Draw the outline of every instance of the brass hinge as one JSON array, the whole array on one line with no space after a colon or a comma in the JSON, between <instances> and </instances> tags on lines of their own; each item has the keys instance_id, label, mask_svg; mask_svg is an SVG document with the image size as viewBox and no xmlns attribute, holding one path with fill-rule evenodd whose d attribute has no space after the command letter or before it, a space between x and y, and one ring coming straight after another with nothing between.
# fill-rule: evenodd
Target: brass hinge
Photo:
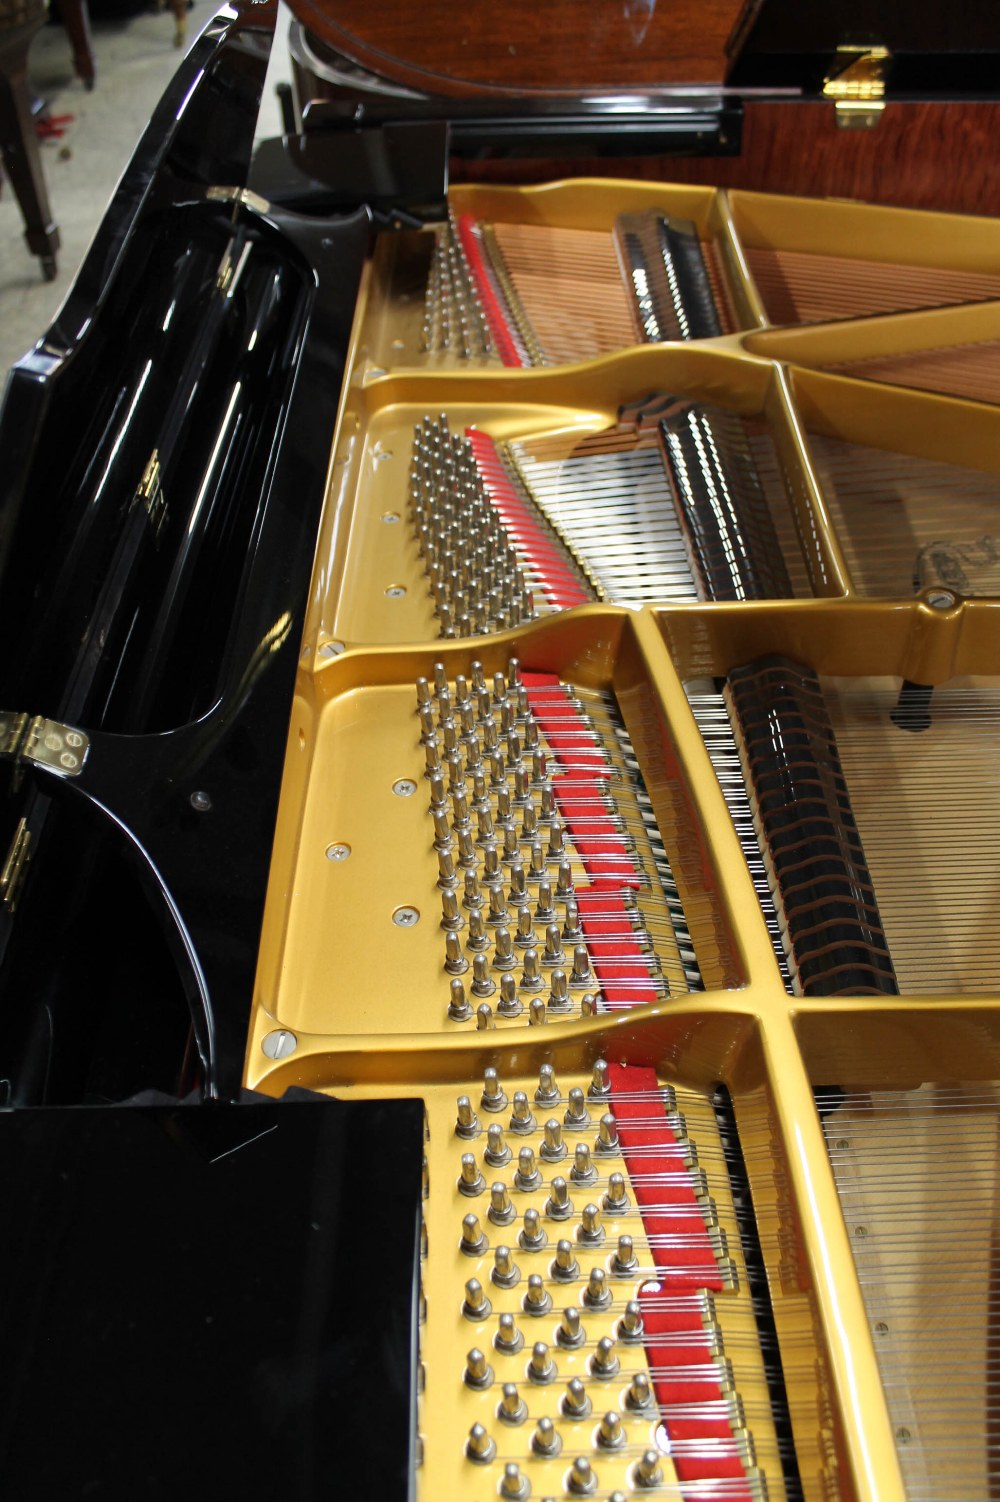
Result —
<instances>
[{"instance_id":1,"label":"brass hinge","mask_svg":"<svg viewBox=\"0 0 1000 1502\"><path fill-rule=\"evenodd\" d=\"M135 504L142 505L147 513L154 538L158 539L166 519L167 511L166 501L161 480L161 468L158 455L158 450L154 449L147 464L135 494Z\"/></svg>"},{"instance_id":2,"label":"brass hinge","mask_svg":"<svg viewBox=\"0 0 1000 1502\"><path fill-rule=\"evenodd\" d=\"M31 840L31 834L27 826L26 818L22 817L19 821L0 872L0 905L11 914L16 908L28 863Z\"/></svg>"},{"instance_id":3,"label":"brass hinge","mask_svg":"<svg viewBox=\"0 0 1000 1502\"><path fill-rule=\"evenodd\" d=\"M884 109L885 78L891 55L887 48L880 46L842 46L838 47L823 86L823 95L834 102L836 123L842 129L871 129L878 123Z\"/></svg>"},{"instance_id":4,"label":"brass hinge","mask_svg":"<svg viewBox=\"0 0 1000 1502\"><path fill-rule=\"evenodd\" d=\"M64 777L76 777L81 773L89 751L89 737L81 730L41 716L30 717L27 713L0 711L0 757L42 766Z\"/></svg>"}]
</instances>

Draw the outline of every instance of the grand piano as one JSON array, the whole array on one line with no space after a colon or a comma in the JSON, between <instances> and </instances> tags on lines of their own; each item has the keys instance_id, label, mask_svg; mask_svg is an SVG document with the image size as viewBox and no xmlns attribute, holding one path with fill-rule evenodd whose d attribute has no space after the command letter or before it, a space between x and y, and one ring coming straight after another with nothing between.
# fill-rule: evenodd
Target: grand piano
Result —
<instances>
[{"instance_id":1,"label":"grand piano","mask_svg":"<svg viewBox=\"0 0 1000 1502\"><path fill-rule=\"evenodd\" d=\"M918 1501L999 1496L996 1271L1000 1054L1000 801L995 764L1000 702L1000 174L999 25L986 6L736 4L429 8L297 0L283 137L251 147L276 7L251 1L222 10L196 42L152 118L55 324L9 375L0 412L0 762L0 1166L5 1353L0 1399L4 1496L461 1499Z\"/></svg>"}]
</instances>

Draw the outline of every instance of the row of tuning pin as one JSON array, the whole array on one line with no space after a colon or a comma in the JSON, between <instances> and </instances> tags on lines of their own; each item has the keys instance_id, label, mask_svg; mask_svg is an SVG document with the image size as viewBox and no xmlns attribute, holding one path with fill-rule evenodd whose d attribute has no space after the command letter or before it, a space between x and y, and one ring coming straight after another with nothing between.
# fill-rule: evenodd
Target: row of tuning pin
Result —
<instances>
[{"instance_id":1,"label":"row of tuning pin","mask_svg":"<svg viewBox=\"0 0 1000 1502\"><path fill-rule=\"evenodd\" d=\"M599 1486L598 1476L588 1456L578 1455L569 1467L564 1480L564 1490L573 1496L592 1496ZM660 1487L665 1479L658 1452L649 1448L629 1471L632 1487L642 1490ZM550 1418L544 1416L537 1423L531 1442L532 1453L542 1459L552 1459L560 1454L562 1447L561 1436ZM504 1467L498 1494L510 1502L521 1502L530 1495L530 1481L517 1462L507 1462ZM626 1440L619 1412L610 1409L599 1422L595 1437L595 1447L606 1452L620 1448ZM466 1446L466 1455L473 1463L488 1464L496 1458L496 1442L482 1424L475 1424L470 1431ZM625 1502L626 1492L616 1490L609 1494L608 1502Z\"/></svg>"},{"instance_id":2,"label":"row of tuning pin","mask_svg":"<svg viewBox=\"0 0 1000 1502\"><path fill-rule=\"evenodd\" d=\"M418 711L427 764L445 943L445 971L451 978L447 1016L454 1023L475 1019L479 1030L525 1014L532 1025L577 1011L587 1017L604 1009L596 975L592 967L575 896L574 874L546 760L517 659L510 660L507 677L496 671L491 691L480 663L472 662L469 677L456 676L454 698L442 663L435 664L433 685L422 677L417 684ZM651 944L645 944L639 984L664 992ZM635 841L623 838L630 872L641 873L635 858ZM627 921L638 935L643 925L630 915ZM592 795L605 801L601 787L596 784ZM521 758L531 751L530 772Z\"/></svg>"},{"instance_id":3,"label":"row of tuning pin","mask_svg":"<svg viewBox=\"0 0 1000 1502\"><path fill-rule=\"evenodd\" d=\"M484 1071L482 1092L479 1103L481 1111L492 1114L500 1114L512 1103L511 1131L526 1133L537 1129L527 1091L516 1090L509 1099L495 1067L488 1066ZM588 1127L593 1120L586 1101L607 1101L611 1094L610 1071L606 1060L599 1058L593 1063L591 1079L585 1095L581 1087L572 1087L567 1094L567 1108L563 1119L566 1125ZM539 1069L538 1084L533 1093L533 1103L547 1110L562 1104L563 1094L551 1063L543 1063ZM469 1096L461 1095L457 1101L456 1136L471 1140L482 1133L479 1118Z\"/></svg>"},{"instance_id":4,"label":"row of tuning pin","mask_svg":"<svg viewBox=\"0 0 1000 1502\"><path fill-rule=\"evenodd\" d=\"M467 637L511 628L535 616L534 601L517 553L486 490L468 439L451 433L445 413L436 420L426 416L415 428L409 477L409 502L443 637Z\"/></svg>"},{"instance_id":5,"label":"row of tuning pin","mask_svg":"<svg viewBox=\"0 0 1000 1502\"><path fill-rule=\"evenodd\" d=\"M490 353L493 344L474 283L462 250L454 221L437 229L425 295L422 346L425 352L449 351L463 358L482 357Z\"/></svg>"}]
</instances>

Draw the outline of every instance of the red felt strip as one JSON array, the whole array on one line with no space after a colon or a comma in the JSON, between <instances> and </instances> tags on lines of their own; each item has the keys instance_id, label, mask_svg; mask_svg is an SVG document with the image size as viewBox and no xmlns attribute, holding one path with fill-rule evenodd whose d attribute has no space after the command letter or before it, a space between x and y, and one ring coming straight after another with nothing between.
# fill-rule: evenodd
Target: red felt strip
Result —
<instances>
[{"instance_id":1,"label":"red felt strip","mask_svg":"<svg viewBox=\"0 0 1000 1502\"><path fill-rule=\"evenodd\" d=\"M472 215L466 214L458 217L458 230L460 241L496 347L505 366L521 367L524 363L510 331L505 310L496 294L476 229L476 221Z\"/></svg>"},{"instance_id":2,"label":"red felt strip","mask_svg":"<svg viewBox=\"0 0 1000 1502\"><path fill-rule=\"evenodd\" d=\"M714 1359L700 1336L703 1326L699 1304L666 1297L684 1286L721 1290L722 1282L701 1214L671 1215L672 1208L698 1211L698 1202L691 1180L676 1174L678 1138L666 1120L656 1121L658 1084L654 1069L612 1064L609 1069L612 1104L632 1189L660 1276L640 1289L645 1334L644 1341L657 1403L669 1415L665 1424L671 1456L682 1488L707 1480L728 1480L727 1499L750 1502L744 1464L736 1451L719 1451L718 1442L734 1440L729 1422L708 1406L699 1414L698 1407L718 1402L723 1396ZM685 1231L692 1245L674 1246L660 1244L659 1236ZM693 1445L693 1453L678 1453L674 1447L685 1442ZM699 1440L716 1444L716 1449L699 1449ZM688 1333L692 1338L690 1344L675 1339ZM630 1098L641 1092L645 1099Z\"/></svg>"},{"instance_id":3,"label":"red felt strip","mask_svg":"<svg viewBox=\"0 0 1000 1502\"><path fill-rule=\"evenodd\" d=\"M650 974L643 952L632 931L628 913L621 897L610 891L594 888L577 890L576 899L587 949L608 1010L619 1010L649 1001L653 995L649 984Z\"/></svg>"}]
</instances>

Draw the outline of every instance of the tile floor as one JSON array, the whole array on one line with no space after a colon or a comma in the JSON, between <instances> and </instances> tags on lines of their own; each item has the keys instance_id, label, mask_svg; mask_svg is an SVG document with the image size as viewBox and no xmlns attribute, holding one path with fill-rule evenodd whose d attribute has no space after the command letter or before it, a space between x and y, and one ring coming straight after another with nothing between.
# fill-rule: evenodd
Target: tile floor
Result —
<instances>
[{"instance_id":1,"label":"tile floor","mask_svg":"<svg viewBox=\"0 0 1000 1502\"><path fill-rule=\"evenodd\" d=\"M0 389L9 365L41 337L64 298L111 195L154 106L183 55L173 45L174 23L171 12L138 14L126 22L94 20L93 27L97 75L96 87L89 94L74 76L69 43L61 26L45 26L36 38L29 58L32 88L49 101L52 115L71 114L74 118L62 140L42 142L42 155L51 204L61 235L58 277L48 284L42 278L38 260L28 252L23 239L23 223L9 183L4 179L0 196ZM281 131L274 83L287 76L287 12L281 12L261 112L258 134L271 135ZM188 45L198 35L218 8L214 0L198 0L188 15Z\"/></svg>"}]
</instances>

